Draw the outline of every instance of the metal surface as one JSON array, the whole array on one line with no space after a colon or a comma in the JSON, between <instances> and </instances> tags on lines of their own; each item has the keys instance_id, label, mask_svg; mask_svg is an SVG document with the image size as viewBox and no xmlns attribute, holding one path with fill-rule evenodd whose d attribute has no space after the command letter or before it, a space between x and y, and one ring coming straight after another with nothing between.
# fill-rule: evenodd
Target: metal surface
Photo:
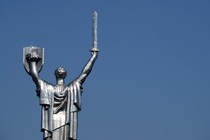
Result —
<instances>
[{"instance_id":1,"label":"metal surface","mask_svg":"<svg viewBox=\"0 0 210 140\"><path fill-rule=\"evenodd\" d=\"M41 130L43 133L43 140L76 140L78 131L77 129L78 123L78 113L81 109L81 104L82 86L85 80L90 73L96 60L98 55L97 40L97 35L96 24L97 14L98 13L94 12L93 17L93 46L91 50L91 56L87 63L83 69L80 75L71 82L67 84L64 82L67 75L67 71L62 67L60 67L55 70L56 84L52 84L43 80L38 74L42 67L44 60L44 49L32 46L31 47L27 47L23 49L23 62L26 72L31 76L33 80L36 85L37 89L36 91L39 98L41 109Z\"/></svg>"},{"instance_id":2,"label":"metal surface","mask_svg":"<svg viewBox=\"0 0 210 140\"><path fill-rule=\"evenodd\" d=\"M27 56L32 56L38 54L39 58L37 63L35 64L37 64L36 68L37 66L37 71L40 72L44 63L44 48L40 48L35 46L31 46L29 47L25 47L23 50L23 61L24 67L28 74L29 72L30 74L29 69L30 71L28 61L26 59Z\"/></svg>"},{"instance_id":3,"label":"metal surface","mask_svg":"<svg viewBox=\"0 0 210 140\"><path fill-rule=\"evenodd\" d=\"M90 51L99 51L97 45L97 13L95 10L92 15L92 37L93 35L92 42L92 49L91 47Z\"/></svg>"}]
</instances>

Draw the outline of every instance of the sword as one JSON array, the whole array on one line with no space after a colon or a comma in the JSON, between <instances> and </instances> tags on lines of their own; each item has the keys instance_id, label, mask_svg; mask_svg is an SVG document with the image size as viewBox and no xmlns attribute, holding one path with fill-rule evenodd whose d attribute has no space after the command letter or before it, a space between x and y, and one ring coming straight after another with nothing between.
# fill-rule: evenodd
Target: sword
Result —
<instances>
[{"instance_id":1,"label":"sword","mask_svg":"<svg viewBox=\"0 0 210 140\"><path fill-rule=\"evenodd\" d=\"M92 15L92 38L93 36L92 41L92 48L89 50L92 52L98 52L99 50L97 46L97 13L95 10Z\"/></svg>"}]
</instances>

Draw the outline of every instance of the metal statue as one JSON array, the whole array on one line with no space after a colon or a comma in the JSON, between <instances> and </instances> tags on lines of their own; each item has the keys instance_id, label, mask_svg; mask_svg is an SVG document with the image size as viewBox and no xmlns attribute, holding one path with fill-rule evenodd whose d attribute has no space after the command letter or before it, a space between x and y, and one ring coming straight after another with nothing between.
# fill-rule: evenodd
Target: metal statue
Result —
<instances>
[{"instance_id":1,"label":"metal statue","mask_svg":"<svg viewBox=\"0 0 210 140\"><path fill-rule=\"evenodd\" d=\"M90 73L96 60L98 55L97 40L97 14L95 11L93 14L93 48L89 51L91 52L91 56L81 73L77 78L68 84L65 84L65 78L67 75L67 71L62 67L60 67L55 70L56 84L54 85L47 82L41 79L38 74L41 70L44 63L44 49L35 46L25 47L23 50L23 61L25 69L32 78L37 88L36 92L40 100L41 110L41 130L43 133L43 140L77 140L78 113L81 109L81 102L82 86L85 80Z\"/></svg>"}]
</instances>

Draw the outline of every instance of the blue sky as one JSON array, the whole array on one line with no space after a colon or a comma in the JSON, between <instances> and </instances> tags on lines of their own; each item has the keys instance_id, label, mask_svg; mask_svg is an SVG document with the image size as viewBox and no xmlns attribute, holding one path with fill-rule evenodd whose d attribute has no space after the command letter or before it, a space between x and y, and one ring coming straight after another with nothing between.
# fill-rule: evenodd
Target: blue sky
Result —
<instances>
[{"instance_id":1,"label":"blue sky","mask_svg":"<svg viewBox=\"0 0 210 140\"><path fill-rule=\"evenodd\" d=\"M210 2L206 0L178 0L174 1L166 0L124 0L120 1L70 0L57 1L53 0L17 0L1 0L0 5L0 21L1 71L0 75L2 79L1 86L1 98L0 107L1 111L0 124L0 140L34 140L43 139L40 130L40 107L36 96L34 84L23 68L22 59L22 48L30 45L34 45L45 48L45 63L40 75L44 79L55 84L54 70L61 65L66 68L68 72L67 83L79 75L83 67L90 56L89 50L91 46L92 13L95 9L98 13L98 46L100 50L100 54L92 72L84 84L83 103L83 109L79 115L79 140L126 140L130 139L137 140L210 140L210 130L210 67L209 63L210 57L210 7Z\"/></svg>"}]
</instances>

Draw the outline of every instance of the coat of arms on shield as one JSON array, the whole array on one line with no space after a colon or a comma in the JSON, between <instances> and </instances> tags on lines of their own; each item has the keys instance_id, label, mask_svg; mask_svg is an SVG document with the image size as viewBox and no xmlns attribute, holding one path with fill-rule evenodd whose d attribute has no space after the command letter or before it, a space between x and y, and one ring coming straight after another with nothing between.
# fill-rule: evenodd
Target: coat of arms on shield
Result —
<instances>
[{"instance_id":1,"label":"coat of arms on shield","mask_svg":"<svg viewBox=\"0 0 210 140\"><path fill-rule=\"evenodd\" d=\"M23 61L24 67L28 74L30 74L29 64L27 59L25 58L30 57L35 57L39 58L36 60L38 60L36 64L37 64L37 71L40 72L43 66L44 62L44 48L42 48L34 46L29 46L31 47L27 47L23 48Z\"/></svg>"}]
</instances>

